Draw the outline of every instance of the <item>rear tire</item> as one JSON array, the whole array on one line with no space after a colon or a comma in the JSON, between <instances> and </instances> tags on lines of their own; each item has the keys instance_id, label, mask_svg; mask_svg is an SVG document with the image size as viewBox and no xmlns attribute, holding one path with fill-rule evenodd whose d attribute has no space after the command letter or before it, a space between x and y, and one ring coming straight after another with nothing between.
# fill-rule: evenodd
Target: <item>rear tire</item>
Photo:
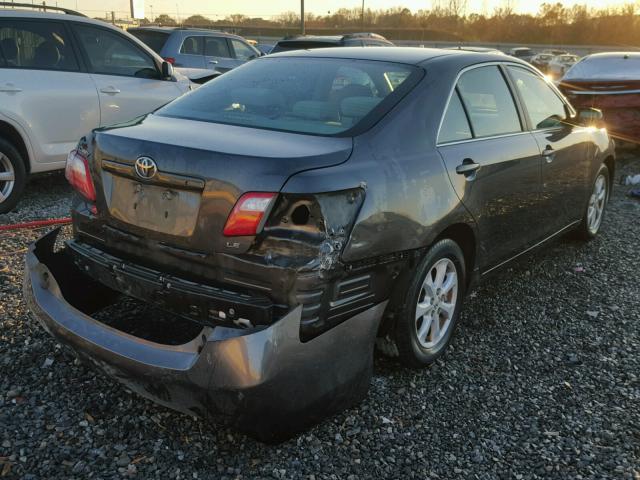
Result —
<instances>
[{"instance_id":1,"label":"rear tire","mask_svg":"<svg viewBox=\"0 0 640 480\"><path fill-rule=\"evenodd\" d=\"M596 237L601 228L610 194L610 189L611 185L609 171L607 166L604 163L599 170L592 185L591 193L582 220L575 233L577 238L583 240L588 241Z\"/></svg>"},{"instance_id":2,"label":"rear tire","mask_svg":"<svg viewBox=\"0 0 640 480\"><path fill-rule=\"evenodd\" d=\"M25 187L27 176L24 162L18 150L9 142L0 137L0 214L6 213L12 210L16 205Z\"/></svg>"},{"instance_id":3,"label":"rear tire","mask_svg":"<svg viewBox=\"0 0 640 480\"><path fill-rule=\"evenodd\" d=\"M404 307L396 322L395 337L401 361L406 365L413 368L424 367L432 363L442 355L450 342L458 320L465 291L466 275L464 256L458 244L449 239L443 239L431 247L416 269L404 299Z\"/></svg>"}]
</instances>

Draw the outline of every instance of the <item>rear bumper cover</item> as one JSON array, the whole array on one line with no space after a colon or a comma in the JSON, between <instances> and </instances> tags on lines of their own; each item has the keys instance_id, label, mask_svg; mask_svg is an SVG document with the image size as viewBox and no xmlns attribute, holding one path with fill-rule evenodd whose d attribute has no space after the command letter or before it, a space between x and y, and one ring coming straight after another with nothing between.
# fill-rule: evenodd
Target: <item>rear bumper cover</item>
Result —
<instances>
[{"instance_id":1,"label":"rear bumper cover","mask_svg":"<svg viewBox=\"0 0 640 480\"><path fill-rule=\"evenodd\" d=\"M176 410L229 424L262 440L279 440L302 430L327 415L351 406L363 398L368 388L371 377L375 336L386 302L377 305L353 317L310 341L302 343L299 336L301 307L296 308L269 327L255 332L224 327L204 327L198 336L188 343L176 346L154 343L112 328L92 318L74 306L82 303L60 287L65 283L61 276L82 274L64 252L54 252L53 246L58 233L54 230L31 245L26 260L24 295L30 310L46 330L59 341L75 350L79 356L141 395Z\"/></svg>"}]
</instances>

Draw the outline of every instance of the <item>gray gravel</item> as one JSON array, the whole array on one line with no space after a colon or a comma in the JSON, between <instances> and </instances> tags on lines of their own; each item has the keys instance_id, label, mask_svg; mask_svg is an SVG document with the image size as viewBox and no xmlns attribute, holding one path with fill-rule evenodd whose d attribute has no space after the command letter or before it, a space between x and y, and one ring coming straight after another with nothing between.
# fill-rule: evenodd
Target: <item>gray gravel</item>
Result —
<instances>
[{"instance_id":1,"label":"gray gravel","mask_svg":"<svg viewBox=\"0 0 640 480\"><path fill-rule=\"evenodd\" d=\"M411 371L386 358L376 358L376 371L368 398L359 406L330 419L305 434L278 446L265 446L225 428L211 429L201 422L154 405L82 366L28 318L20 289L23 255L17 252L42 232L0 233L0 463L0 477L19 478L316 478L346 479L371 477L437 479L640 478L640 211L640 201L625 197L628 187L617 186L600 237L587 245L564 239L518 263L469 296L460 329L447 355L427 371ZM0 219L0 224L66 214L69 190L58 175L33 181L18 211ZM640 173L640 159L627 157L620 162L627 173Z\"/></svg>"}]
</instances>

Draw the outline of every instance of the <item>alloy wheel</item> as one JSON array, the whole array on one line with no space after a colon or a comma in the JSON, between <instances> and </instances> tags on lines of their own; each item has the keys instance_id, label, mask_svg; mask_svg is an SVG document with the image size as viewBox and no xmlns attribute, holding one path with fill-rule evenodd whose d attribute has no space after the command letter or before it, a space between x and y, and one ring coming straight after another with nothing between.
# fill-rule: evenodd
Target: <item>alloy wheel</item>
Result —
<instances>
[{"instance_id":1,"label":"alloy wheel","mask_svg":"<svg viewBox=\"0 0 640 480\"><path fill-rule=\"evenodd\" d=\"M451 325L455 312L458 293L458 275L454 262L448 258L441 258L428 271L422 285L415 312L415 326L418 341L421 347L428 349L435 347L444 339Z\"/></svg>"},{"instance_id":2,"label":"alloy wheel","mask_svg":"<svg viewBox=\"0 0 640 480\"><path fill-rule=\"evenodd\" d=\"M0 151L0 203L4 202L11 194L13 190L15 183L15 172L12 164L8 157Z\"/></svg>"},{"instance_id":3,"label":"alloy wheel","mask_svg":"<svg viewBox=\"0 0 640 480\"><path fill-rule=\"evenodd\" d=\"M599 174L594 184L594 188L589 200L587 215L587 228L591 234L596 234L598 231L602 220L607 198L607 181L605 175Z\"/></svg>"}]
</instances>

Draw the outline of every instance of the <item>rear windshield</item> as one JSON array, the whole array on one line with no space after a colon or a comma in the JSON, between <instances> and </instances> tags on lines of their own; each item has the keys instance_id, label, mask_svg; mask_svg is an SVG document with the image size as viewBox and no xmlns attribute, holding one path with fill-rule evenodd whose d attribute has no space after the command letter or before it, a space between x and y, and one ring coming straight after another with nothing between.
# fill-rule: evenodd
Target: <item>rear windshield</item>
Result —
<instances>
[{"instance_id":1,"label":"rear windshield","mask_svg":"<svg viewBox=\"0 0 640 480\"><path fill-rule=\"evenodd\" d=\"M180 98L157 111L158 115L234 125L320 135L348 135L347 131L365 128L374 123L400 99L421 77L422 70L414 66L384 62L340 59L285 57L265 57L250 62L223 75L187 95Z\"/></svg>"},{"instance_id":2,"label":"rear windshield","mask_svg":"<svg viewBox=\"0 0 640 480\"><path fill-rule=\"evenodd\" d=\"M640 55L629 56L626 59L622 54L618 57L588 57L578 62L566 73L564 80L636 80L640 79Z\"/></svg>"},{"instance_id":3,"label":"rear windshield","mask_svg":"<svg viewBox=\"0 0 640 480\"><path fill-rule=\"evenodd\" d=\"M164 46L169 36L169 33L159 32L155 31L141 30L128 30L131 34L143 42L155 52L159 54Z\"/></svg>"}]
</instances>

